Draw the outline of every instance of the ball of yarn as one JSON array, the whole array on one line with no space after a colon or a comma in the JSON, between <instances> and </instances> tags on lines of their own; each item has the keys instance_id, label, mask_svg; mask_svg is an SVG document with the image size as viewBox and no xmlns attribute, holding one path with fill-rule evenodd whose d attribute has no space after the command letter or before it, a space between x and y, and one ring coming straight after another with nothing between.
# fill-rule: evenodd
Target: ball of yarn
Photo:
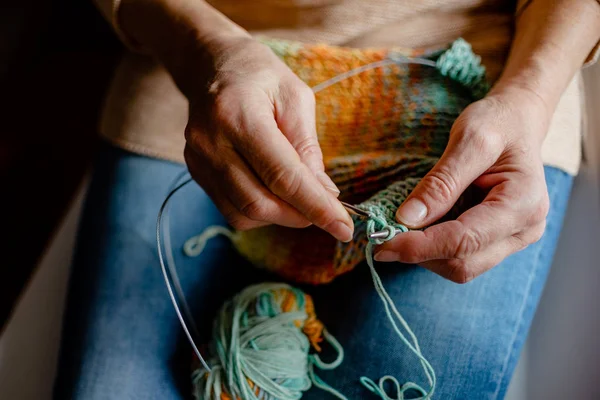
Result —
<instances>
[{"instance_id":1,"label":"ball of yarn","mask_svg":"<svg viewBox=\"0 0 600 400\"><path fill-rule=\"evenodd\" d=\"M343 351L335 339L325 331L323 325L316 317L311 297L298 289L282 283L264 283L248 287L223 305L215 321L211 347L212 357L209 362L211 371L199 367L193 373L194 394L197 399L210 400L253 399L270 399L289 400L301 398L304 391L316 385L328 391L334 391L314 375L314 367L325 369L335 368L342 362ZM338 349L338 358L332 363L325 363L313 352L320 351L320 343L325 339Z\"/></svg>"}]
</instances>

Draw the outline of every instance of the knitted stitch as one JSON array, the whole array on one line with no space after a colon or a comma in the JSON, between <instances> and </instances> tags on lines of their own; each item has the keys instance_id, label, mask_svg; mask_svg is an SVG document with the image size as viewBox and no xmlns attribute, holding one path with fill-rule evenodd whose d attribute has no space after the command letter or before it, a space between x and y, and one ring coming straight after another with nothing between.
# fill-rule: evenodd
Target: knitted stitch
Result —
<instances>
[{"instance_id":1,"label":"knitted stitch","mask_svg":"<svg viewBox=\"0 0 600 400\"><path fill-rule=\"evenodd\" d=\"M409 64L397 64L369 70L328 87L316 94L316 127L327 173L341 190L340 199L355 204L373 214L371 229L389 226L404 231L404 227L395 222L395 211L425 174L435 165L445 148L453 122L467 105L483 96L488 89L480 59L472 53L470 45L462 39L456 40L450 48L433 51L414 49L356 49L265 39L265 43L306 83L312 87L345 72L370 63L391 59L400 62L408 57L419 57L434 61L437 67ZM351 243L337 242L318 228L293 229L273 225L235 234L233 240L238 251L255 265L271 270L289 280L314 284L328 282L337 276L350 270L364 259L366 240L365 222L354 216L355 236Z\"/></svg>"}]
</instances>

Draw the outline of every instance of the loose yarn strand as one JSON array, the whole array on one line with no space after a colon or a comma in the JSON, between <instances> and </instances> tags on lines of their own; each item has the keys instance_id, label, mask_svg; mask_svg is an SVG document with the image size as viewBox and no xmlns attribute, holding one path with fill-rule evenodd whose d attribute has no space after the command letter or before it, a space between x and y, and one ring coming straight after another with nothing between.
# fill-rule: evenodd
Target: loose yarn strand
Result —
<instances>
[{"instance_id":1,"label":"loose yarn strand","mask_svg":"<svg viewBox=\"0 0 600 400\"><path fill-rule=\"evenodd\" d=\"M190 257L195 257L201 254L208 240L220 235L224 236L233 241L234 234L231 230L225 227L217 225L215 225L207 228L200 234L189 239L185 243L183 249L185 254Z\"/></svg>"},{"instance_id":2,"label":"loose yarn strand","mask_svg":"<svg viewBox=\"0 0 600 400\"><path fill-rule=\"evenodd\" d=\"M405 320L397 309L393 301L385 289L381 280L374 267L373 255L373 244L368 242L365 252L368 265L371 273L375 288L383 304L389 321L400 339L419 359L432 389L428 392L415 383L408 382L400 387L399 394L403 394L407 390L412 389L416 390L424 396L418 399L431 399L435 391L436 381L435 371L429 362L423 355L420 349L417 338ZM394 377L387 376L380 379L380 386L376 386L374 382L366 377L361 377L361 381L368 389L381 396L385 400L387 400L387 395L383 388L384 381L392 379L397 383ZM412 340L413 344L406 338L397 325L394 316L401 324ZM381 388L374 392L373 388Z\"/></svg>"},{"instance_id":3,"label":"loose yarn strand","mask_svg":"<svg viewBox=\"0 0 600 400\"><path fill-rule=\"evenodd\" d=\"M314 373L314 364L310 363L309 366L309 376L314 386L328 393L341 400L348 400L348 398L338 391L326 383Z\"/></svg>"},{"instance_id":4,"label":"loose yarn strand","mask_svg":"<svg viewBox=\"0 0 600 400\"><path fill-rule=\"evenodd\" d=\"M312 354L309 366L309 375L314 386L331 394L337 398L343 400L348 400L346 396L329 385L314 373L314 366L322 370L332 370L338 367L343 362L344 356L344 352L343 348L336 338L325 329L323 332L323 338L338 352L338 357L330 363L323 362L317 354Z\"/></svg>"}]
</instances>

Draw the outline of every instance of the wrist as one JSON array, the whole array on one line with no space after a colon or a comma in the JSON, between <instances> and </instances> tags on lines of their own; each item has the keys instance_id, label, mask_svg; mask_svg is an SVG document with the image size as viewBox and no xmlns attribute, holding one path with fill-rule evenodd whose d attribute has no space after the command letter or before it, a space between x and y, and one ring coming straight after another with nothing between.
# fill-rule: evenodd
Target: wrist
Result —
<instances>
[{"instance_id":1,"label":"wrist","mask_svg":"<svg viewBox=\"0 0 600 400\"><path fill-rule=\"evenodd\" d=\"M556 80L552 81L550 76L548 76L545 66L532 58L526 62L521 61L519 66L513 68L509 63L506 67L502 74L490 91L490 95L502 94L515 95L520 93L523 98L532 101L537 105L542 105L551 114L559 101L561 91L557 84Z\"/></svg>"},{"instance_id":2,"label":"wrist","mask_svg":"<svg viewBox=\"0 0 600 400\"><path fill-rule=\"evenodd\" d=\"M525 85L511 84L507 83L496 87L485 97L491 100L498 106L498 114L500 115L505 113L515 119L521 121L520 126L514 129L508 129L507 133L513 138L509 142L514 141L528 143L534 147L540 147L547 134L554 108L549 103L540 93L530 87Z\"/></svg>"},{"instance_id":3,"label":"wrist","mask_svg":"<svg viewBox=\"0 0 600 400\"><path fill-rule=\"evenodd\" d=\"M228 43L241 39L251 38L247 32L202 0L121 0L120 8L117 17L122 33L148 51L170 72L177 83L186 75L185 71L190 69L189 64L197 66L198 62L205 64L216 57Z\"/></svg>"}]
</instances>

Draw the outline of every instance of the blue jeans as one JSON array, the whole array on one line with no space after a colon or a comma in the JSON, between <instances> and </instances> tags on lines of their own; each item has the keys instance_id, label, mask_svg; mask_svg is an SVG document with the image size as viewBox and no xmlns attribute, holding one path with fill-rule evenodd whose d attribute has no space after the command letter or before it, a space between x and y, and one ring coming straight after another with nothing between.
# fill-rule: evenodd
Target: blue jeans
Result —
<instances>
[{"instance_id":1,"label":"blue jeans","mask_svg":"<svg viewBox=\"0 0 600 400\"><path fill-rule=\"evenodd\" d=\"M105 145L98 157L84 212L72 273L55 394L57 399L166 399L191 398L190 363L192 356L167 294L159 266L155 241L155 228L157 212L173 180L185 168L180 165L135 155ZM423 352L436 370L438 381L435 399L503 399L524 342L550 266L570 191L572 177L558 169L546 167L545 171L551 204L546 231L539 242L510 257L491 271L465 285L456 285L418 266L383 264L377 266L387 290L419 339ZM318 316L345 348L347 358L338 369L321 373L321 377L352 399L375 398L358 381L363 375L376 379L389 373L402 382L411 380L428 387L418 361L395 336L388 322L365 265L325 286L302 288L313 296ZM216 311L223 301L249 284L275 278L251 267L233 251L226 239L212 239L199 258L187 258L177 250L175 255L182 284L201 329L206 338ZM208 197L195 185L189 185L174 197L170 213L172 240L176 250L183 242L208 226L226 223ZM304 399L329 399L329 395L312 388Z\"/></svg>"}]
</instances>

